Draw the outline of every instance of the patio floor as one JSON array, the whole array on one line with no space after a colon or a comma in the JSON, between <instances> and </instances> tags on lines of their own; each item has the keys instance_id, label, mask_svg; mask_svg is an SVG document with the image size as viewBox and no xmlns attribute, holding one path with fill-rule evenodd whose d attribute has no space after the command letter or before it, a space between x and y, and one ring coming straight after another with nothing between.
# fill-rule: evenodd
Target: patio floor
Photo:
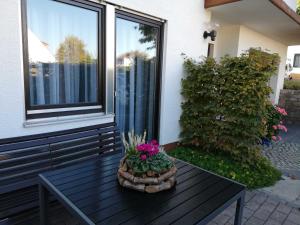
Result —
<instances>
[{"instance_id":1,"label":"patio floor","mask_svg":"<svg viewBox=\"0 0 300 225\"><path fill-rule=\"evenodd\" d=\"M282 141L276 143L269 147L265 147L263 150L263 153L274 165L276 167L280 170L286 175L291 176L295 178L300 179L300 125L288 125L288 133L281 133Z\"/></svg>"},{"instance_id":2,"label":"patio floor","mask_svg":"<svg viewBox=\"0 0 300 225\"><path fill-rule=\"evenodd\" d=\"M248 191L246 195L246 204L244 209L243 220L243 225L300 225L300 209L293 207L287 203L275 198L269 196L259 191ZM209 225L233 225L235 205L233 205L225 211L212 221Z\"/></svg>"},{"instance_id":3,"label":"patio floor","mask_svg":"<svg viewBox=\"0 0 300 225\"><path fill-rule=\"evenodd\" d=\"M248 191L246 195L246 203L244 211L243 225L300 225L300 209L295 208L286 203L279 200L271 197L259 191ZM50 216L49 220L50 224L57 225L80 225L57 203L53 203L51 209ZM38 215L38 209L25 212L14 217L6 220L0 221L0 225L35 225L39 224ZM233 225L233 222L235 210L235 205L232 205L226 210L211 222L210 221L209 225Z\"/></svg>"}]
</instances>

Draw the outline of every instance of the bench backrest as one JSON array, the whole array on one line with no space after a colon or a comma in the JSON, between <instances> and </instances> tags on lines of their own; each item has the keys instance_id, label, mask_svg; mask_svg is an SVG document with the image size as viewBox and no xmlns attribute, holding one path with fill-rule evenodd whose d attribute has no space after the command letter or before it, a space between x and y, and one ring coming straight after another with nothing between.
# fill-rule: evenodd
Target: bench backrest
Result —
<instances>
[{"instance_id":1,"label":"bench backrest","mask_svg":"<svg viewBox=\"0 0 300 225\"><path fill-rule=\"evenodd\" d=\"M114 123L108 123L99 125L92 126L62 131L48 133L0 140L0 194L26 187L34 184L38 174L42 172L82 161L90 158L99 156L99 154L108 154L122 151L122 145L119 131Z\"/></svg>"}]
</instances>

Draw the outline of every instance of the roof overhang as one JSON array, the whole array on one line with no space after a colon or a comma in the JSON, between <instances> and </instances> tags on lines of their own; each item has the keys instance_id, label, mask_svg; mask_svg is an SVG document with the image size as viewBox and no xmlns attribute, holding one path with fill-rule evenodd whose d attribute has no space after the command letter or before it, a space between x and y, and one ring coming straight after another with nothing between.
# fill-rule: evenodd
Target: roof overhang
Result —
<instances>
[{"instance_id":1,"label":"roof overhang","mask_svg":"<svg viewBox=\"0 0 300 225\"><path fill-rule=\"evenodd\" d=\"M243 25L272 39L287 45L300 45L300 16L293 10L282 0L205 0L205 7L212 11L212 20L222 25Z\"/></svg>"}]
</instances>

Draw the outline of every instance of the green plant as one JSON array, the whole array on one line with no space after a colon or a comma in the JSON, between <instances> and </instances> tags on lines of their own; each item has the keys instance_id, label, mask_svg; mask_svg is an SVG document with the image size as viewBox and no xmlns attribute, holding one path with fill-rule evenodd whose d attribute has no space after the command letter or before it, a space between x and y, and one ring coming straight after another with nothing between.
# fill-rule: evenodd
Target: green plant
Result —
<instances>
[{"instance_id":1,"label":"green plant","mask_svg":"<svg viewBox=\"0 0 300 225\"><path fill-rule=\"evenodd\" d=\"M280 179L281 173L270 164L269 161L262 157L260 157L256 160L256 164L251 166L234 160L230 157L221 153L217 154L203 151L197 148L190 148L180 147L168 153L172 156L200 167L226 177L237 181L244 184L251 189L264 187L273 185L276 181Z\"/></svg>"},{"instance_id":2,"label":"green plant","mask_svg":"<svg viewBox=\"0 0 300 225\"><path fill-rule=\"evenodd\" d=\"M132 170L134 175L142 175L146 173L148 172L146 171L153 171L158 174L164 173L165 172L172 168L174 165L173 161L164 153L160 152L159 153L151 157L149 157L145 160L141 160L139 156L137 155L132 155L127 157L126 160L127 164Z\"/></svg>"},{"instance_id":3,"label":"green plant","mask_svg":"<svg viewBox=\"0 0 300 225\"><path fill-rule=\"evenodd\" d=\"M138 155L138 151L136 149L137 146L143 144L145 144L146 136L146 132L144 132L143 136L141 135L137 135L133 132L135 131L131 131L127 133L128 141L127 141L123 132L122 137L122 141L124 146L125 152L126 155L129 156L134 155Z\"/></svg>"},{"instance_id":4,"label":"green plant","mask_svg":"<svg viewBox=\"0 0 300 225\"><path fill-rule=\"evenodd\" d=\"M198 146L207 151L222 151L231 155L234 159L251 164L255 164L255 159L259 157L260 153L258 144L261 138L265 133L265 126L263 122L267 114L267 106L271 88L266 85L272 75L277 71L280 60L278 54L270 54L258 49L250 49L239 57L235 57L225 56L218 64L214 59L208 58L201 62L197 62L189 58L185 58L184 66L186 73L186 77L182 81L182 94L184 98L182 105L183 112L180 121L182 129L181 135L183 143Z\"/></svg>"},{"instance_id":5,"label":"green plant","mask_svg":"<svg viewBox=\"0 0 300 225\"><path fill-rule=\"evenodd\" d=\"M297 11L296 9L297 14L299 14L300 16L300 0L297 0Z\"/></svg>"},{"instance_id":6,"label":"green plant","mask_svg":"<svg viewBox=\"0 0 300 225\"><path fill-rule=\"evenodd\" d=\"M164 151L162 147L154 140L150 141L151 142L146 143L146 131L143 136L134 134L134 130L128 133L128 142L126 139L124 134L122 134L123 138L123 143L125 150L125 162L129 169L133 175L142 176L148 172L153 172L158 175L166 172L174 166L174 162L167 155Z\"/></svg>"},{"instance_id":7,"label":"green plant","mask_svg":"<svg viewBox=\"0 0 300 225\"><path fill-rule=\"evenodd\" d=\"M284 89L296 90L300 90L300 80L285 80L284 83Z\"/></svg>"}]
</instances>

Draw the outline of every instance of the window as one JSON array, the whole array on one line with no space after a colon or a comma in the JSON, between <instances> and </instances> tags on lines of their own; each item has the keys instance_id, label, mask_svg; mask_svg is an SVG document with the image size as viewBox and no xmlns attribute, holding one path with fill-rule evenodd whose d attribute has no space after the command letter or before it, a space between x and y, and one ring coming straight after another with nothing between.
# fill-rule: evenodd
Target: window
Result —
<instances>
[{"instance_id":1,"label":"window","mask_svg":"<svg viewBox=\"0 0 300 225\"><path fill-rule=\"evenodd\" d=\"M214 56L214 44L210 43L208 45L208 52L207 57L209 58L213 58Z\"/></svg>"},{"instance_id":2,"label":"window","mask_svg":"<svg viewBox=\"0 0 300 225\"><path fill-rule=\"evenodd\" d=\"M292 67L300 68L300 54L295 54L294 61L294 66Z\"/></svg>"},{"instance_id":3,"label":"window","mask_svg":"<svg viewBox=\"0 0 300 225\"><path fill-rule=\"evenodd\" d=\"M104 90L103 79L104 75L103 71L102 16L102 8L98 4L90 3L84 1L50 0L27 0L23 7L23 20L25 21L23 29L24 37L24 70L25 78L27 118L49 117L53 116L79 114L103 111Z\"/></svg>"},{"instance_id":4,"label":"window","mask_svg":"<svg viewBox=\"0 0 300 225\"><path fill-rule=\"evenodd\" d=\"M134 130L136 134L142 135L146 131L148 140L158 137L158 122L160 78L160 65L161 33L162 23L127 13L118 11L116 21L116 98L115 102L116 110L116 121L121 132L127 133L129 131Z\"/></svg>"}]
</instances>

